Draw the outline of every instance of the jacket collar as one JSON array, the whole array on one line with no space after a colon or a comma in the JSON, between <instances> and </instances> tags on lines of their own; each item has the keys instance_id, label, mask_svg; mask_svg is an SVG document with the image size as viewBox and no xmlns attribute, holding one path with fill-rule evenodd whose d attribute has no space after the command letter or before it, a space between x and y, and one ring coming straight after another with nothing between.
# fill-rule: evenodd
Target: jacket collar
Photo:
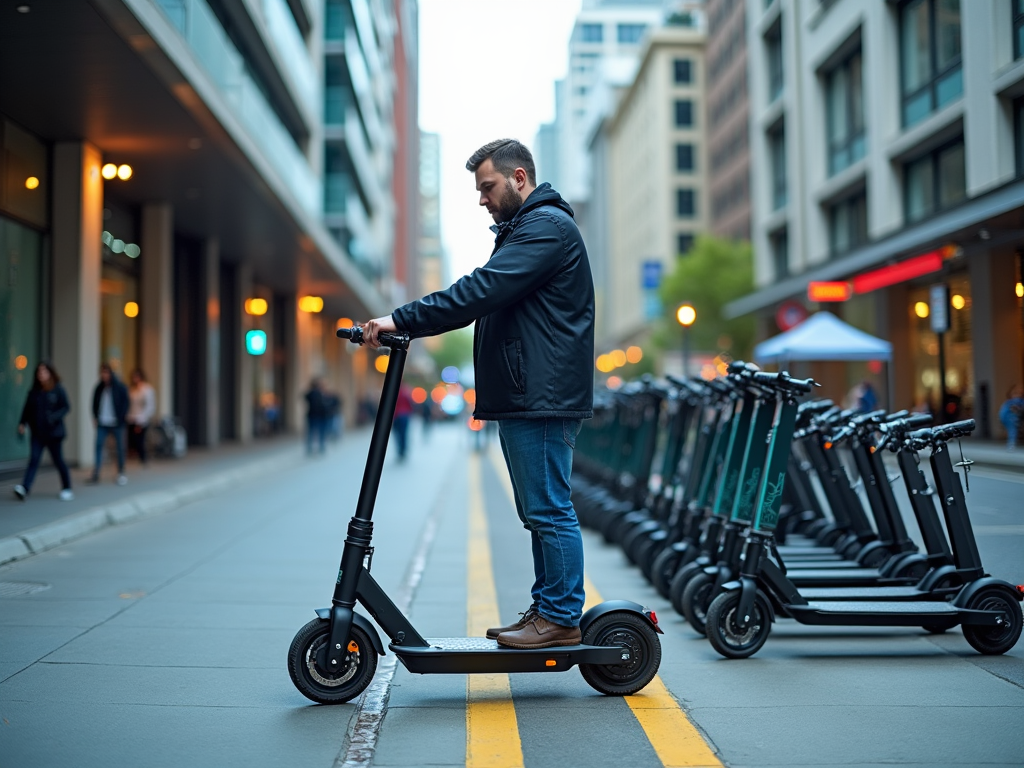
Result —
<instances>
[{"instance_id":1,"label":"jacket collar","mask_svg":"<svg viewBox=\"0 0 1024 768\"><path fill-rule=\"evenodd\" d=\"M570 216L574 216L574 212L567 202L551 186L549 182L543 182L533 190L511 220L494 224L488 228L495 234L495 247L513 231L526 213L540 207L548 205L556 206L567 212Z\"/></svg>"}]
</instances>

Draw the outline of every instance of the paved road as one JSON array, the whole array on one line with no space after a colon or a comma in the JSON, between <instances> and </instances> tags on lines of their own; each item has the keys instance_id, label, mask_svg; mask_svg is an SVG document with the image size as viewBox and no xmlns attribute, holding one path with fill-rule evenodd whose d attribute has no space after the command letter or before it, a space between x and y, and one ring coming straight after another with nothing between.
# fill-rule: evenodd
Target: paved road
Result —
<instances>
[{"instance_id":1,"label":"paved road","mask_svg":"<svg viewBox=\"0 0 1024 768\"><path fill-rule=\"evenodd\" d=\"M133 525L113 528L0 569L0 584L44 584L42 591L0 598L0 768L15 766L341 766L352 753L346 739L360 706L313 707L293 689L285 668L285 653L293 633L329 600L347 518L354 506L367 441L365 434L347 440L329 456L281 469L258 482ZM747 661L725 661L683 624L616 551L587 534L587 572L604 598L627 597L656 607L666 632L660 679L722 762L728 766L1023 765L1024 756L1024 643L1005 657L983 658L972 651L957 630L936 638L917 631L817 629L779 623L762 652ZM376 512L374 575L392 593L400 591L427 531L437 526L411 607L413 621L425 636L456 636L473 622L468 599L479 586L479 562L469 563L470 515L478 508L485 516L497 608L505 619L526 607L530 577L528 537L515 518L504 481L487 453L472 459L464 429L440 427L426 445L417 433L408 463L389 461ZM510 689L516 728L488 754L472 750L481 729L467 733L467 677L411 675L399 666L391 682L388 708L373 757L374 764L394 768L431 765L656 766L668 764L664 730L625 700L598 696L577 673L511 676ZM971 495L980 548L990 571L1024 584L1024 516L1019 475L979 471L972 476ZM665 709L664 715L683 741L689 721ZM501 702L502 695L477 692L470 707Z\"/></svg>"}]
</instances>

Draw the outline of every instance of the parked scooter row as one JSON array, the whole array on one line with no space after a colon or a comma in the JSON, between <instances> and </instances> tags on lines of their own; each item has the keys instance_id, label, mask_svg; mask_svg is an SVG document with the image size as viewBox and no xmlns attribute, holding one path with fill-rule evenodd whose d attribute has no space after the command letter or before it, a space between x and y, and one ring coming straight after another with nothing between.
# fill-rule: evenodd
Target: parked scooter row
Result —
<instances>
[{"instance_id":1,"label":"parked scooter row","mask_svg":"<svg viewBox=\"0 0 1024 768\"><path fill-rule=\"evenodd\" d=\"M815 383L735 362L725 377L711 381L668 378L667 383L646 380L607 394L599 403L594 421L579 435L573 482L575 507L582 523L601 532L607 542L618 544L658 590L722 656L744 659L764 645L774 620L788 618L804 624L859 626L915 626L939 633L961 624L966 640L982 654L1001 654L1013 647L1021 634L1023 589L985 574L974 536L961 482L949 453L949 441L972 433L973 420L931 427L929 415L876 412L862 414L846 411L826 400L806 399ZM904 486L923 543L923 552L907 532L893 483ZM892 452L900 473L890 478L882 455ZM922 452L927 450L934 488L921 471Z\"/></svg>"}]
</instances>

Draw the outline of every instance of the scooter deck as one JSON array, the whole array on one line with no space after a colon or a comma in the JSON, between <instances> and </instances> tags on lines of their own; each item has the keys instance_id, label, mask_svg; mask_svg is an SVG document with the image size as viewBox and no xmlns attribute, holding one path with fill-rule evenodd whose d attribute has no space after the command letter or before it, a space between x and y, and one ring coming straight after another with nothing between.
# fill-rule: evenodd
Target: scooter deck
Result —
<instances>
[{"instance_id":1,"label":"scooter deck","mask_svg":"<svg viewBox=\"0 0 1024 768\"><path fill-rule=\"evenodd\" d=\"M945 602L819 601L814 601L805 606L795 605L785 605L786 609L792 617L802 624L842 626L896 626L919 627L926 625L950 628L961 623L977 623L970 614L984 614L984 612L965 610Z\"/></svg>"},{"instance_id":2,"label":"scooter deck","mask_svg":"<svg viewBox=\"0 0 1024 768\"><path fill-rule=\"evenodd\" d=\"M914 586L879 586L873 587L804 588L800 589L801 596L810 601L823 600L829 601L838 600L896 600L913 601L944 600L948 597L948 593L931 592L923 591Z\"/></svg>"},{"instance_id":3,"label":"scooter deck","mask_svg":"<svg viewBox=\"0 0 1024 768\"><path fill-rule=\"evenodd\" d=\"M633 662L633 653L629 648L585 645L561 646L539 649L517 649L500 646L494 639L461 637L457 638L425 638L428 645L415 647L390 644L390 648L410 672L424 674L467 674L509 672L551 672L564 671L578 664L627 665Z\"/></svg>"},{"instance_id":4,"label":"scooter deck","mask_svg":"<svg viewBox=\"0 0 1024 768\"><path fill-rule=\"evenodd\" d=\"M806 587L833 588L846 587L914 586L920 579L909 577L882 577L877 569L869 568L855 568L857 569L821 570L800 570L788 569L787 574L791 581L802 589Z\"/></svg>"},{"instance_id":5,"label":"scooter deck","mask_svg":"<svg viewBox=\"0 0 1024 768\"><path fill-rule=\"evenodd\" d=\"M782 551L782 559L788 569L799 571L810 570L827 570L838 569L842 570L855 569L873 570L877 573L877 569L866 569L861 564L854 560L804 560L796 559L790 560L786 559L785 553Z\"/></svg>"}]
</instances>

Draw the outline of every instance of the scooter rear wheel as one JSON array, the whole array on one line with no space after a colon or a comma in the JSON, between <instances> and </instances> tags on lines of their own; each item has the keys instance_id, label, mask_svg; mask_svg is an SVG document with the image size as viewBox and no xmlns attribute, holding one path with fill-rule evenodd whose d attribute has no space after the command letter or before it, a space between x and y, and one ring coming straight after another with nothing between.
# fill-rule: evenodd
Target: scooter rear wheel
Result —
<instances>
[{"instance_id":1,"label":"scooter rear wheel","mask_svg":"<svg viewBox=\"0 0 1024 768\"><path fill-rule=\"evenodd\" d=\"M650 683L657 673L661 661L662 651L657 633L644 619L631 613L617 612L602 615L589 625L583 636L583 644L610 647L617 646L630 648L631 661L622 665L607 665L579 664L580 671L585 681L596 690L606 695L621 696L634 694Z\"/></svg>"},{"instance_id":2,"label":"scooter rear wheel","mask_svg":"<svg viewBox=\"0 0 1024 768\"><path fill-rule=\"evenodd\" d=\"M771 629L771 608L765 595L759 590L756 595L754 608L746 628L739 627L737 623L740 595L739 589L717 595L708 609L706 620L706 634L713 648L724 657L736 659L749 657L756 653L766 641Z\"/></svg>"},{"instance_id":3,"label":"scooter rear wheel","mask_svg":"<svg viewBox=\"0 0 1024 768\"><path fill-rule=\"evenodd\" d=\"M1000 655L1010 650L1020 638L1024 621L1020 604L1007 590L996 587L981 590L971 598L967 606L970 610L997 611L1003 618L1003 622L1000 626L989 627L970 625L963 625L963 634L970 645L980 653L987 655Z\"/></svg>"},{"instance_id":4,"label":"scooter rear wheel","mask_svg":"<svg viewBox=\"0 0 1024 768\"><path fill-rule=\"evenodd\" d=\"M325 671L317 661L317 656L328 642L330 627L329 621L314 619L301 628L293 640L288 655L288 670L293 683L302 695L315 702L325 704L344 703L358 696L371 682L377 666L377 653L368 635L356 625L351 628L349 645L340 670L333 672Z\"/></svg>"}]
</instances>

